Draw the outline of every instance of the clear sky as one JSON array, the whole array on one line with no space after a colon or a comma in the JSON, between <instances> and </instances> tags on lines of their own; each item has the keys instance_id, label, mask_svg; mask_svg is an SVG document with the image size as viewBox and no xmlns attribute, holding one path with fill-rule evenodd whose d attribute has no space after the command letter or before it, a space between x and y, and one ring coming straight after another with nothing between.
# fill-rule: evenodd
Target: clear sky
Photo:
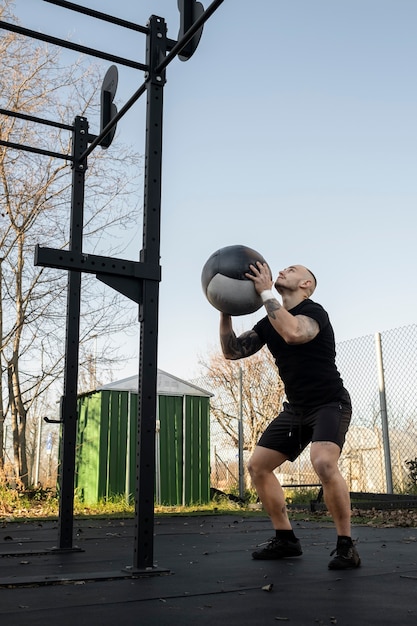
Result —
<instances>
[{"instance_id":1,"label":"clear sky","mask_svg":"<svg viewBox=\"0 0 417 626\"><path fill-rule=\"evenodd\" d=\"M244 244L261 252L275 273L290 264L308 265L319 279L314 298L329 311L338 342L417 322L416 266L417 209L417 1L409 0L225 0L206 24L199 48L188 62L174 60L168 67L164 98L164 129L159 340L159 367L177 376L190 379L199 375L199 359L218 346L218 312L205 300L200 281L202 267L211 253L225 245ZM144 62L145 37L51 5L43 0L15 0L16 12L23 26ZM179 25L177 0L82 0L82 5L143 25L153 13L166 19L169 37L176 39ZM118 138L136 144L138 152L144 153L144 104L138 103L118 125ZM119 86L116 99L119 109L144 81L142 72L119 67ZM264 312L234 319L237 332L250 328ZM136 260L142 245L141 227L137 245L130 245L124 256ZM122 376L137 373L137 359L129 360ZM110 63L103 60L103 77Z\"/></svg>"}]
</instances>

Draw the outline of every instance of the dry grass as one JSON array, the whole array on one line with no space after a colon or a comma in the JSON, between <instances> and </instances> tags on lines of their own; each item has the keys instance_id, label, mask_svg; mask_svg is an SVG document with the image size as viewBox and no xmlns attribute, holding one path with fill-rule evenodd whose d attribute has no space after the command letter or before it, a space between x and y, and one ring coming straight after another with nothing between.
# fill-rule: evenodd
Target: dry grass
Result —
<instances>
[{"instance_id":1,"label":"dry grass","mask_svg":"<svg viewBox=\"0 0 417 626\"><path fill-rule=\"evenodd\" d=\"M51 490L39 490L26 493L21 491L0 487L0 522L6 523L13 521L47 519L51 520L58 519L59 513L59 500L56 494ZM262 509L241 505L227 499L222 498L204 505L186 506L155 506L155 512L156 516L191 515L212 515L235 514L247 516L265 517L266 513ZM376 508L365 510L353 507L352 514L352 523L379 527L410 527L417 528L417 508L380 510ZM134 517L134 506L126 502L123 496L92 505L87 505L74 498L74 517L79 518L130 518ZM292 520L324 522L332 522L326 511L311 512L306 504L306 509L298 510L290 509L289 514Z\"/></svg>"}]
</instances>

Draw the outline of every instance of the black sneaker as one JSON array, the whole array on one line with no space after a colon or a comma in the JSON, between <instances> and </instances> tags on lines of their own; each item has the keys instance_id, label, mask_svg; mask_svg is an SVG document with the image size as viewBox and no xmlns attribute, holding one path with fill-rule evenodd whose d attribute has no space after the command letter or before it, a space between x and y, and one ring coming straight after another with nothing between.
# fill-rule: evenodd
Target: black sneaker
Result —
<instances>
[{"instance_id":1,"label":"black sneaker","mask_svg":"<svg viewBox=\"0 0 417 626\"><path fill-rule=\"evenodd\" d=\"M352 543L341 543L332 551L330 556L337 555L328 563L328 568L334 570L351 569L359 567L361 563L361 560L354 544Z\"/></svg>"},{"instance_id":2,"label":"black sneaker","mask_svg":"<svg viewBox=\"0 0 417 626\"><path fill-rule=\"evenodd\" d=\"M273 537L266 544L262 549L253 552L252 555L253 559L265 560L278 559L300 556L302 552L300 541L298 539L294 542L290 541L286 541Z\"/></svg>"}]
</instances>

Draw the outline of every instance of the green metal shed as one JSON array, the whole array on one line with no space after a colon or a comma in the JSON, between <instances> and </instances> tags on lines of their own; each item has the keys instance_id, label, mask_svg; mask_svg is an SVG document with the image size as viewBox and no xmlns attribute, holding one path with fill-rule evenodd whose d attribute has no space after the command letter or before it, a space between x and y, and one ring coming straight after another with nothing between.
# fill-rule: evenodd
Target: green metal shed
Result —
<instances>
[{"instance_id":1,"label":"green metal shed","mask_svg":"<svg viewBox=\"0 0 417 626\"><path fill-rule=\"evenodd\" d=\"M138 394L138 376L132 376L79 396L79 409L75 485L77 494L84 502L92 504L103 498L120 495L130 499L135 489ZM158 369L157 389L158 403L155 446L156 458L155 485L155 503L166 505L188 505L210 502L210 398L213 394L199 387Z\"/></svg>"}]
</instances>

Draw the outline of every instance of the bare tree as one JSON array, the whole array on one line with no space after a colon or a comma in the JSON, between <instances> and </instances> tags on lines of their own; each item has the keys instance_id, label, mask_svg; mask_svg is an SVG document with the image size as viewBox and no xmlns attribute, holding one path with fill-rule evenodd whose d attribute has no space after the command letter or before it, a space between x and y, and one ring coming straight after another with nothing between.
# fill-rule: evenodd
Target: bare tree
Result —
<instances>
[{"instance_id":1,"label":"bare tree","mask_svg":"<svg viewBox=\"0 0 417 626\"><path fill-rule=\"evenodd\" d=\"M39 419L32 412L39 397L52 389L57 394L57 384L63 372L67 273L33 266L35 244L63 248L68 244L70 207L71 173L70 163L56 158L0 146L0 247L0 341L1 389L0 424L0 470L3 466L4 426L6 420L10 420L13 442L13 454L16 477L26 486L29 482L26 435L28 418ZM77 115L97 116L101 76L94 65L79 61L68 66L61 62L60 52L38 44L32 40L6 31L0 31L0 55L2 70L0 77L0 106L4 109L71 125ZM100 254L104 247L107 255L120 253L126 244L126 238L120 232L131 230L139 210L131 202L137 186L137 177L132 176L131 167L138 167L139 158L133 151L114 142L111 158L106 160L105 168L99 165L107 155L97 150L90 157L86 184L84 233L86 244L92 252ZM133 307L129 307L121 296L90 277L83 277L81 342L88 345L92 337L107 337L106 364L108 368L119 359L115 345L111 346L111 335L134 325ZM71 152L72 132L3 114L0 118L0 138L4 141L33 146L67 154ZM1 20L16 21L12 13L13 1L6 0L0 10Z\"/></svg>"},{"instance_id":2,"label":"bare tree","mask_svg":"<svg viewBox=\"0 0 417 626\"><path fill-rule=\"evenodd\" d=\"M261 434L267 425L278 413L281 407L284 396L284 387L271 355L267 349L263 349L251 357L237 361L226 360L221 353L213 352L209 355L207 362L201 362L206 371L204 378L200 382L201 386L213 392L214 396L211 400L211 414L227 437L232 445L238 447L238 431L237 422L242 412L244 437L244 449L249 451L253 450Z\"/></svg>"}]
</instances>

